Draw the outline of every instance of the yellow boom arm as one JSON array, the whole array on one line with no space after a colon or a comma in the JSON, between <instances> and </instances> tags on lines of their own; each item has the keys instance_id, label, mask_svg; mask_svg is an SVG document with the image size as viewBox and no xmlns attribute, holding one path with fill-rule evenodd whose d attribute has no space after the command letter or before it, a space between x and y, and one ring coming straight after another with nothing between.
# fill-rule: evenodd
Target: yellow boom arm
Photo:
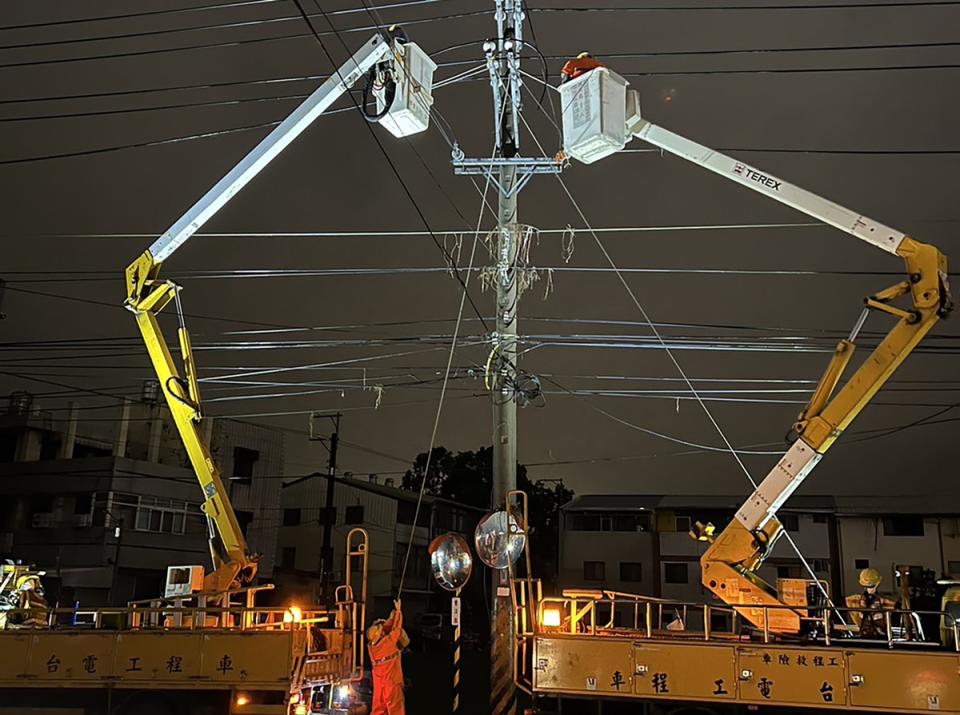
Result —
<instances>
[{"instance_id":1,"label":"yellow boom arm","mask_svg":"<svg viewBox=\"0 0 960 715\"><path fill-rule=\"evenodd\" d=\"M252 580L256 573L257 556L250 553L219 473L200 431L201 407L199 384L189 338L179 306L179 285L158 278L161 263L181 246L274 158L357 81L380 63L387 63L387 72L403 65L404 51L401 40L377 34L369 40L252 150L126 269L126 307L133 312L173 418L203 492L202 509L208 520L214 570L205 578L204 591L219 592ZM171 300L176 303L180 320L179 339L183 370L182 376L171 355L158 322L158 315ZM422 130L414 127L394 131L410 133ZM423 90L421 100L429 105L428 91Z\"/></svg>"},{"instance_id":2,"label":"yellow boom arm","mask_svg":"<svg viewBox=\"0 0 960 715\"><path fill-rule=\"evenodd\" d=\"M712 543L701 558L702 583L723 601L734 606L784 605L773 588L758 576L757 571L783 531L775 513L937 321L952 310L946 259L935 247L915 241L904 234L743 163L691 141L638 117L629 132L641 139L842 230L905 260L907 279L868 298L861 315L848 339L841 340L811 399L793 426L794 443L736 514L736 518L714 539L705 529L701 536ZM838 392L837 387L855 349L855 340L870 311L879 311L897 318L896 324ZM764 608L738 608L739 613L759 627L792 632L799 630L799 615L793 610L773 611L766 625ZM891 305L892 301L909 294L911 304L904 309ZM627 106L640 106L632 97Z\"/></svg>"},{"instance_id":3,"label":"yellow boom arm","mask_svg":"<svg viewBox=\"0 0 960 715\"><path fill-rule=\"evenodd\" d=\"M202 415L199 388L188 333L182 322L178 332L183 366L182 376L168 348L158 321L158 315L171 300L178 301L178 287L173 282L160 280L156 276L159 266L147 251L127 268L128 297L126 305L134 312L138 326L173 419L205 497L201 507L207 518L211 535L210 546L214 570L205 577L204 591L220 592L250 581L256 575L256 557L249 553L243 534L223 484L219 470L212 458L200 428Z\"/></svg>"}]
</instances>

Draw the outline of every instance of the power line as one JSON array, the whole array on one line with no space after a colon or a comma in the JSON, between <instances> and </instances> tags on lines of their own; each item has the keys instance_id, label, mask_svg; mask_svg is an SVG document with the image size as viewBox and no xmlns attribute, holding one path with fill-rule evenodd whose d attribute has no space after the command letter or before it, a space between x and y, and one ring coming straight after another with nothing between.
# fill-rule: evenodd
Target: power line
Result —
<instances>
[{"instance_id":1,"label":"power line","mask_svg":"<svg viewBox=\"0 0 960 715\"><path fill-rule=\"evenodd\" d=\"M59 159L72 158L110 153L123 150L168 145L192 140L223 136L231 134L259 129L271 128L278 125L281 121L272 121L226 129L216 130L155 140L83 150L12 159L0 160L0 165L14 165ZM327 114L348 110L331 110Z\"/></svg>"},{"instance_id":2,"label":"power line","mask_svg":"<svg viewBox=\"0 0 960 715\"><path fill-rule=\"evenodd\" d=\"M292 33L283 35L194 44L177 47L169 47L106 53L79 57L62 57L39 60L26 60L4 63L0 63L0 69L50 65L77 62L118 59L163 54L194 50L215 49L314 37L309 33ZM492 14L491 10L483 10L444 15L405 21L405 26L445 21ZM337 32L350 33L379 30L378 26L349 27ZM322 36L335 35L335 31L321 33Z\"/></svg>"},{"instance_id":3,"label":"power line","mask_svg":"<svg viewBox=\"0 0 960 715\"><path fill-rule=\"evenodd\" d=\"M826 73L909 71L928 71L960 69L960 64L921 64L919 65L899 65L856 67L845 67L781 68L708 70L685 70L663 71L633 72L619 72L621 76L628 78L639 78L665 76L743 75L762 74L792 74L811 73L815 74Z\"/></svg>"},{"instance_id":4,"label":"power line","mask_svg":"<svg viewBox=\"0 0 960 715\"><path fill-rule=\"evenodd\" d=\"M266 279L317 277L368 277L404 275L419 276L431 274L446 275L450 270L445 266L396 266L390 267L243 269L181 271L170 275L177 281ZM779 269L725 268L677 267L632 267L619 269L624 273L655 275L706 275L732 277L768 276L814 277L863 277L898 276L903 274L893 271L880 271L783 268ZM101 282L116 280L115 272L109 271L10 271L5 273L7 285L50 283ZM532 269L557 274L592 274L614 272L611 268L603 266L535 265ZM470 271L480 273L488 269L474 266ZM951 277L960 275L952 272Z\"/></svg>"},{"instance_id":5,"label":"power line","mask_svg":"<svg viewBox=\"0 0 960 715\"><path fill-rule=\"evenodd\" d=\"M30 289L14 287L8 287L10 291L56 299L108 307L115 310L126 310L120 304L77 296L52 293ZM185 312L182 316L191 318L250 325L258 327L277 328L289 328L293 326L276 323L271 323L246 319L239 319Z\"/></svg>"},{"instance_id":6,"label":"power line","mask_svg":"<svg viewBox=\"0 0 960 715\"><path fill-rule=\"evenodd\" d=\"M880 156L913 156L936 155L955 155L960 154L960 149L831 149L809 148L746 148L739 147L735 148L721 148L716 151L735 153L771 153L794 154L845 155ZM630 154L660 154L659 149L624 149L621 153Z\"/></svg>"},{"instance_id":7,"label":"power line","mask_svg":"<svg viewBox=\"0 0 960 715\"><path fill-rule=\"evenodd\" d=\"M135 107L34 114L11 117L0 117L1 123L28 121L66 119L128 114L188 108L227 106L293 100L306 98L309 94L303 93L258 97L244 97L221 100L208 100L165 104L141 107ZM467 79L454 76L450 81L445 81L442 86L447 86ZM290 81L298 81L315 78L310 77L303 77ZM236 83L222 83L223 85L240 84L247 84L242 82ZM440 82L434 85L435 90L441 87ZM34 101L48 101L42 98ZM318 79L326 79L321 75ZM327 113L335 113L342 110Z\"/></svg>"},{"instance_id":8,"label":"power line","mask_svg":"<svg viewBox=\"0 0 960 715\"><path fill-rule=\"evenodd\" d=\"M647 59L667 57L694 57L756 55L798 53L853 52L916 49L954 48L960 46L960 42L952 41L919 41L899 43L880 43L856 45L831 45L787 47L727 48L695 50L653 50L642 52L605 52L595 49L591 50L591 55L605 60L628 59ZM538 53L537 58L543 61L566 62L570 57L566 55L543 55ZM469 60L458 60L442 63L443 67L452 67L469 64Z\"/></svg>"},{"instance_id":9,"label":"power line","mask_svg":"<svg viewBox=\"0 0 960 715\"><path fill-rule=\"evenodd\" d=\"M214 238L270 239L285 238L388 238L429 237L431 232L419 230L359 230L351 231L259 232L255 233L243 232L218 233L214 232L196 232L195 237ZM600 227L593 229L599 233L628 235L634 233L657 232L769 229L825 227L821 222L794 222L790 223L753 223L666 225ZM19 239L151 239L156 237L157 233L88 233L18 234L0 234L0 238ZM537 229L538 236L575 236L582 231L569 226L564 228ZM434 233L449 235L459 235L464 233L464 229L436 229ZM943 219L944 222L960 222L960 219Z\"/></svg>"},{"instance_id":10,"label":"power line","mask_svg":"<svg viewBox=\"0 0 960 715\"><path fill-rule=\"evenodd\" d=\"M791 10L844 10L870 8L931 7L942 6L955 7L960 4L957 0L918 0L911 1L877 2L873 1L842 3L831 2L827 3L790 4L779 3L746 5L738 4L705 6L687 5L640 6L614 7L539 7L529 8L534 13L575 13L580 14L634 12L676 12L693 11L697 12Z\"/></svg>"},{"instance_id":11,"label":"power line","mask_svg":"<svg viewBox=\"0 0 960 715\"><path fill-rule=\"evenodd\" d=\"M146 31L121 33L110 35L31 42L16 44L0 45L0 50L29 48L49 46L141 38L173 34L225 29L243 28L294 21L301 19L297 16L282 16L277 17L240 21L216 23L182 28L171 28ZM405 2L399 2L381 7L392 9L435 3L443 0L409 0ZM229 7L273 2L278 0L255 0L251 2L230 4L213 7ZM329 15L355 14L363 10L356 8L329 11ZM178 11L176 9L171 11L157 11L142 14L153 14ZM209 5L207 8L188 8L184 10L210 9ZM10 27L4 28L0 27L0 30L15 28ZM79 22L88 22L92 20L82 20Z\"/></svg>"},{"instance_id":12,"label":"power line","mask_svg":"<svg viewBox=\"0 0 960 715\"><path fill-rule=\"evenodd\" d=\"M475 314L486 327L483 315L468 292L466 284L454 259L437 238L426 217L395 164L370 123L364 122L369 135L373 140L418 216L424 227L430 234L432 240L444 256L452 270L452 274L460 285ZM304 20L332 67L338 66L302 6L300 0L293 0ZM321 6L317 4L318 9L333 33L347 52L351 53L340 33L335 27ZM361 108L355 97L350 93L349 98L359 113ZM373 29L380 31L380 26L376 25ZM335 72L340 73L338 68Z\"/></svg>"},{"instance_id":13,"label":"power line","mask_svg":"<svg viewBox=\"0 0 960 715\"><path fill-rule=\"evenodd\" d=\"M252 86L307 81L325 80L329 75L314 74L316 75L289 76L269 78L199 83L147 88L139 87L133 89L65 94L36 97L15 97L0 98L0 104L29 103L83 99L90 99L154 93L211 89L238 86ZM473 42L456 44L433 52L430 56L435 56L451 49L477 44L474 40ZM445 67L441 63L438 67Z\"/></svg>"},{"instance_id":14,"label":"power line","mask_svg":"<svg viewBox=\"0 0 960 715\"><path fill-rule=\"evenodd\" d=\"M284 0L236 0L232 2L206 4L183 8L156 10L100 16L88 18L73 18L62 20L58 20L2 26L0 30L12 30L33 29L58 25L67 25L91 22L110 21L151 16L192 13L201 11L223 9L259 5L265 5L283 1Z\"/></svg>"},{"instance_id":15,"label":"power line","mask_svg":"<svg viewBox=\"0 0 960 715\"><path fill-rule=\"evenodd\" d=\"M241 98L225 100L214 100L176 103L143 107L130 107L126 108L40 114L12 117L0 117L0 123L29 121L67 119L100 116L132 114L147 112L200 107L235 106L250 104L287 101L306 98L308 94L300 93L263 97Z\"/></svg>"},{"instance_id":16,"label":"power line","mask_svg":"<svg viewBox=\"0 0 960 715\"><path fill-rule=\"evenodd\" d=\"M162 139L96 148L92 149L5 160L0 160L0 165L10 165L69 158L96 155L131 149L145 148L221 136L253 130L276 127L281 120L272 121L231 128L198 133ZM349 96L354 103L354 107L349 107L326 111L325 115L337 114L352 111L357 107L355 98L348 92ZM116 113L111 111L81 113L76 116L93 116L97 114ZM182 105L185 106L204 106L203 102L195 105ZM150 109L165 109L174 107L159 107ZM42 118L58 118L52 115ZM236 101L224 102L230 104L237 103ZM265 100L242 100L246 101L267 101ZM138 109L128 111L145 111ZM295 97L291 95L286 98Z\"/></svg>"},{"instance_id":17,"label":"power line","mask_svg":"<svg viewBox=\"0 0 960 715\"><path fill-rule=\"evenodd\" d=\"M837 51L871 51L901 49L939 48L960 46L958 42L914 42L860 45L760 48L734 48L707 50L679 50L624 53L620 52L606 53L594 51L596 55L611 59L698 56L748 55L794 53L815 53ZM81 93L44 97L25 97L0 99L0 104L23 103L111 97L170 91L180 91L301 81L324 78L314 75L245 80L182 85L160 88L138 88L127 90ZM217 43L159 50L138 51L139 54L219 47L278 39L309 37L305 32L271 38L257 38L227 43ZM793 71L797 72L814 71L853 71L874 69L869 68L837 68L753 70L735 70L741 72ZM65 58L41 62L55 62L120 57L126 55L113 54L93 57ZM461 60L438 63L438 68L449 68L471 64L472 60ZM476 40L452 45L433 53L433 57L445 51L476 45ZM564 61L566 56L554 55L545 57L538 52L537 56L543 63L547 60ZM359 32L376 28L367 26L355 29ZM444 16L437 19L450 19L456 16ZM674 74L669 71L651 74ZM946 68L954 65L942 65Z\"/></svg>"},{"instance_id":18,"label":"power line","mask_svg":"<svg viewBox=\"0 0 960 715\"><path fill-rule=\"evenodd\" d=\"M196 90L201 89L217 89L226 87L263 85L294 82L324 80L328 75L305 75L251 80L240 80L169 86L165 87L140 88L121 90L66 94L53 96L0 98L0 104L48 102L82 99L89 99L168 92Z\"/></svg>"}]
</instances>

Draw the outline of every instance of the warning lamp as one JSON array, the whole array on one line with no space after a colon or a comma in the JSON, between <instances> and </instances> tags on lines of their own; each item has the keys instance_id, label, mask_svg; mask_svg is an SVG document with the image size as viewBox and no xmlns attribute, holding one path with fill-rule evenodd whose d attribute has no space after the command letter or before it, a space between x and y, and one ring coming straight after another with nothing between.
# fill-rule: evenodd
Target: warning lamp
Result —
<instances>
[{"instance_id":1,"label":"warning lamp","mask_svg":"<svg viewBox=\"0 0 960 715\"><path fill-rule=\"evenodd\" d=\"M248 695L241 693L236 696L235 703L236 707L242 707L247 705L250 703L250 699Z\"/></svg>"},{"instance_id":2,"label":"warning lamp","mask_svg":"<svg viewBox=\"0 0 960 715\"><path fill-rule=\"evenodd\" d=\"M542 613L541 625L547 627L559 627L561 624L561 613L559 608L545 608Z\"/></svg>"},{"instance_id":3,"label":"warning lamp","mask_svg":"<svg viewBox=\"0 0 960 715\"><path fill-rule=\"evenodd\" d=\"M345 683L335 686L332 700L332 704L335 710L350 710L356 699L356 694L350 684Z\"/></svg>"}]
</instances>

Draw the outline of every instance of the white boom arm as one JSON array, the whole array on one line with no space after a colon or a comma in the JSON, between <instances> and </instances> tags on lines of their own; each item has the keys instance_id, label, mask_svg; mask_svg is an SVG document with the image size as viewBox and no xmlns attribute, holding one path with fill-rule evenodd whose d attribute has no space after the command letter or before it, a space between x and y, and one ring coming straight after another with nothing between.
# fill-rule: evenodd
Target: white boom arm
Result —
<instances>
[{"instance_id":1,"label":"white boom arm","mask_svg":"<svg viewBox=\"0 0 960 715\"><path fill-rule=\"evenodd\" d=\"M881 223L868 218L808 191L645 120L641 119L628 130L637 138L767 196L895 255L906 235ZM797 440L736 513L736 517L748 531L756 531L762 527L794 492L824 456L801 439Z\"/></svg>"},{"instance_id":2,"label":"white boom arm","mask_svg":"<svg viewBox=\"0 0 960 715\"><path fill-rule=\"evenodd\" d=\"M905 234L787 182L654 124L642 118L631 130L633 135L655 146L736 182L876 246L895 255Z\"/></svg>"},{"instance_id":3,"label":"white boom arm","mask_svg":"<svg viewBox=\"0 0 960 715\"><path fill-rule=\"evenodd\" d=\"M257 557L250 553L217 467L209 451L200 426L202 415L199 381L186 327L181 323L178 333L183 371L174 362L158 320L159 312L178 296L179 286L158 276L162 264L303 131L370 70L383 70L382 95L374 91L380 110L368 120L387 120L384 125L397 137L425 130L429 117L433 64L414 44L407 44L398 36L391 38L376 34L260 142L250 152L126 269L127 306L134 314L168 405L204 494L202 507L211 527L211 552L215 569L205 577L204 591L218 593L254 578Z\"/></svg>"},{"instance_id":4,"label":"white boom arm","mask_svg":"<svg viewBox=\"0 0 960 715\"><path fill-rule=\"evenodd\" d=\"M936 248L739 161L655 125L640 116L638 96L618 74L596 64L560 87L563 110L564 153L589 164L622 149L633 136L795 209L905 260L906 279L867 298L864 310L848 338L840 341L815 391L792 427L796 440L719 535L698 523L699 536L711 544L701 557L702 583L756 626L795 633L800 631L800 615L790 608L769 613L753 607L758 605L785 606L775 591L756 572L784 530L775 515L827 451L939 319L952 310L946 259ZM837 386L856 348L855 340L870 310L881 311L899 320L841 388ZM907 309L892 305L893 301L909 295L911 304Z\"/></svg>"},{"instance_id":5,"label":"white boom arm","mask_svg":"<svg viewBox=\"0 0 960 715\"><path fill-rule=\"evenodd\" d=\"M306 129L318 117L352 87L354 83L391 53L391 43L378 33L369 40L319 87L290 115L276 127L160 237L150 246L149 251L155 262L163 262L220 210L224 205Z\"/></svg>"}]
</instances>

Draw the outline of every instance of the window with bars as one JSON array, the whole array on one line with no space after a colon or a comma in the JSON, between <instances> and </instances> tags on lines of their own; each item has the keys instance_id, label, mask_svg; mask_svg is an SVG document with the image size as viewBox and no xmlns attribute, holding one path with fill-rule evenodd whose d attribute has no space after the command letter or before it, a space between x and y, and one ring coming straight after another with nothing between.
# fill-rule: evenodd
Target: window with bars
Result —
<instances>
[{"instance_id":1,"label":"window with bars","mask_svg":"<svg viewBox=\"0 0 960 715\"><path fill-rule=\"evenodd\" d=\"M184 534L185 524L187 510L187 503L183 501L148 496L134 497L137 501L134 526L134 530L155 533Z\"/></svg>"},{"instance_id":2,"label":"window with bars","mask_svg":"<svg viewBox=\"0 0 960 715\"><path fill-rule=\"evenodd\" d=\"M645 513L641 514L633 513L575 513L571 514L570 525L572 530L577 531L624 532L644 532L649 531L650 523L650 515Z\"/></svg>"}]
</instances>

